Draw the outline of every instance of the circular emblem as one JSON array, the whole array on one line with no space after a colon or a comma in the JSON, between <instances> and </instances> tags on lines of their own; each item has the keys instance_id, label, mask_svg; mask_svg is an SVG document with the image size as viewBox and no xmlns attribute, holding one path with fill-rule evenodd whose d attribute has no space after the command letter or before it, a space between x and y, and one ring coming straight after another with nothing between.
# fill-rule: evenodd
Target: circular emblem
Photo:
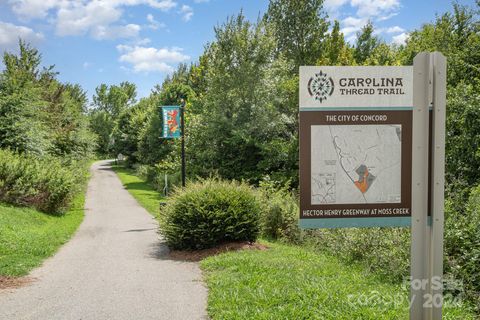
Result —
<instances>
[{"instance_id":1,"label":"circular emblem","mask_svg":"<svg viewBox=\"0 0 480 320\"><path fill-rule=\"evenodd\" d=\"M334 84L332 78L326 74L321 71L315 74L308 82L308 92L314 99L319 101L320 103L327 99L327 97L332 95L334 88Z\"/></svg>"}]
</instances>

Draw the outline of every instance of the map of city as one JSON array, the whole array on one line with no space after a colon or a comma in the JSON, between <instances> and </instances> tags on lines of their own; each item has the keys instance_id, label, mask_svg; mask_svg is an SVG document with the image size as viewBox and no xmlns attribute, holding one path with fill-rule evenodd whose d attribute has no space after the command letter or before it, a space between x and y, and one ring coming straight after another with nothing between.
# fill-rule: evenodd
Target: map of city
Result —
<instances>
[{"instance_id":1,"label":"map of city","mask_svg":"<svg viewBox=\"0 0 480 320\"><path fill-rule=\"evenodd\" d=\"M311 129L311 156L311 204L346 204L369 203L401 203L401 136L402 130L401 125L313 125Z\"/></svg>"}]
</instances>

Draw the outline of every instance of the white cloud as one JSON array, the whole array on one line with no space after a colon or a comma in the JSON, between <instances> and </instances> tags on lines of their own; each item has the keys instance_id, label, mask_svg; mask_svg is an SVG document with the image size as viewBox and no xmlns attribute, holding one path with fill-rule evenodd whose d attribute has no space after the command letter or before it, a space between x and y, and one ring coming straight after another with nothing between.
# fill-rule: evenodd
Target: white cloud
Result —
<instances>
[{"instance_id":1,"label":"white cloud","mask_svg":"<svg viewBox=\"0 0 480 320\"><path fill-rule=\"evenodd\" d=\"M352 16L345 18L342 22L343 27L340 31L347 37L351 35L356 33L358 31L364 26L368 23L368 19L363 18L359 18L351 17Z\"/></svg>"},{"instance_id":2,"label":"white cloud","mask_svg":"<svg viewBox=\"0 0 480 320\"><path fill-rule=\"evenodd\" d=\"M104 29L111 24L119 20L122 14L121 10L111 6L105 2L94 1L85 5L81 4L75 4L71 6L59 9L58 11L56 25L56 33L61 36L74 35L82 35L90 32L94 37L109 32Z\"/></svg>"},{"instance_id":3,"label":"white cloud","mask_svg":"<svg viewBox=\"0 0 480 320\"><path fill-rule=\"evenodd\" d=\"M141 29L140 25L133 24L129 24L124 26L98 26L92 29L91 32L92 37L98 40L108 39L127 38L134 38L138 36Z\"/></svg>"},{"instance_id":4,"label":"white cloud","mask_svg":"<svg viewBox=\"0 0 480 320\"><path fill-rule=\"evenodd\" d=\"M324 5L324 6L327 11L331 11L336 10L347 3L350 0L325 0Z\"/></svg>"},{"instance_id":5,"label":"white cloud","mask_svg":"<svg viewBox=\"0 0 480 320\"><path fill-rule=\"evenodd\" d=\"M356 37L357 38L355 34L352 35L346 38L346 41L351 44L352 44L356 41Z\"/></svg>"},{"instance_id":6,"label":"white cloud","mask_svg":"<svg viewBox=\"0 0 480 320\"><path fill-rule=\"evenodd\" d=\"M394 26L394 27L387 28L386 31L388 33L400 33L405 31L406 30L398 26Z\"/></svg>"},{"instance_id":7,"label":"white cloud","mask_svg":"<svg viewBox=\"0 0 480 320\"><path fill-rule=\"evenodd\" d=\"M136 46L122 45L118 45L117 49L121 54L119 61L133 65L133 71L137 73L142 72L163 72L167 73L173 71L173 66L170 64L174 64L185 61L190 59L190 57L182 53L182 49L177 47L169 48L160 48Z\"/></svg>"},{"instance_id":8,"label":"white cloud","mask_svg":"<svg viewBox=\"0 0 480 320\"><path fill-rule=\"evenodd\" d=\"M401 33L405 31L406 30L398 26L392 26L394 27L382 28L376 28L374 31L374 33L378 35L383 33L392 34Z\"/></svg>"},{"instance_id":9,"label":"white cloud","mask_svg":"<svg viewBox=\"0 0 480 320\"><path fill-rule=\"evenodd\" d=\"M86 69L87 69L91 66L93 65L89 62L84 62L83 64L83 68Z\"/></svg>"},{"instance_id":10,"label":"white cloud","mask_svg":"<svg viewBox=\"0 0 480 320\"><path fill-rule=\"evenodd\" d=\"M157 22L154 18L152 14L147 14L147 21L149 21L151 23L157 23Z\"/></svg>"},{"instance_id":11,"label":"white cloud","mask_svg":"<svg viewBox=\"0 0 480 320\"><path fill-rule=\"evenodd\" d=\"M399 12L394 12L386 15L380 16L375 19L378 21L384 21L389 19L399 14L397 13Z\"/></svg>"},{"instance_id":12,"label":"white cloud","mask_svg":"<svg viewBox=\"0 0 480 320\"><path fill-rule=\"evenodd\" d=\"M349 5L356 11L355 15L346 18L342 20L342 30L348 42L353 43L356 38L356 33L360 31L362 27L366 25L368 21L372 21L374 23L380 21L385 21L398 14L400 7L400 0L348 0ZM375 28L375 34L379 34L384 32L389 33L397 33L402 32L405 30L398 26L387 28ZM327 0L325 3L327 8L328 3L333 11L346 4L348 2L341 0Z\"/></svg>"},{"instance_id":13,"label":"white cloud","mask_svg":"<svg viewBox=\"0 0 480 320\"><path fill-rule=\"evenodd\" d=\"M159 29L160 28L165 28L166 26L165 24L157 21L152 14L147 14L147 16L146 18L149 23L148 28L155 30Z\"/></svg>"},{"instance_id":14,"label":"white cloud","mask_svg":"<svg viewBox=\"0 0 480 320\"><path fill-rule=\"evenodd\" d=\"M357 15L360 17L366 17L368 18L384 16L393 12L394 12L400 8L400 0L351 0L351 6L357 8Z\"/></svg>"},{"instance_id":15,"label":"white cloud","mask_svg":"<svg viewBox=\"0 0 480 320\"><path fill-rule=\"evenodd\" d=\"M44 38L43 34L36 32L30 28L23 26L13 24L0 21L0 52L4 50L8 50L16 48L18 44L18 40L21 39L33 44L40 41Z\"/></svg>"},{"instance_id":16,"label":"white cloud","mask_svg":"<svg viewBox=\"0 0 480 320\"><path fill-rule=\"evenodd\" d=\"M135 45L140 46L146 45L150 43L151 43L151 39L147 38L143 38L145 39L141 39L135 42Z\"/></svg>"},{"instance_id":17,"label":"white cloud","mask_svg":"<svg viewBox=\"0 0 480 320\"><path fill-rule=\"evenodd\" d=\"M187 5L182 5L180 12L184 16L181 18L185 21L189 21L192 17L194 13L193 12L193 8Z\"/></svg>"},{"instance_id":18,"label":"white cloud","mask_svg":"<svg viewBox=\"0 0 480 320\"><path fill-rule=\"evenodd\" d=\"M337 20L341 19L342 13L342 12L341 8L350 1L348 0L326 0L324 3L324 7L328 15L331 20Z\"/></svg>"},{"instance_id":19,"label":"white cloud","mask_svg":"<svg viewBox=\"0 0 480 320\"><path fill-rule=\"evenodd\" d=\"M136 37L140 30L140 26L133 24L119 25L118 22L122 17L124 7L132 6L145 5L163 11L167 11L177 6L177 2L173 0L8 0L8 1L16 15L23 19L43 19L48 16L50 21L55 25L56 33L61 36L89 34L96 39L106 39ZM157 22L156 27L162 26Z\"/></svg>"},{"instance_id":20,"label":"white cloud","mask_svg":"<svg viewBox=\"0 0 480 320\"><path fill-rule=\"evenodd\" d=\"M169 0L145 0L147 1L138 0L137 2L143 3L141 2L146 2L146 4L154 8L159 9L163 11L167 11L177 6L177 4L175 1Z\"/></svg>"},{"instance_id":21,"label":"white cloud","mask_svg":"<svg viewBox=\"0 0 480 320\"><path fill-rule=\"evenodd\" d=\"M45 18L47 15L49 10L58 7L62 1L58 0L9 0L8 2L12 5L12 9L15 14L23 18L29 19L34 18Z\"/></svg>"},{"instance_id":22,"label":"white cloud","mask_svg":"<svg viewBox=\"0 0 480 320\"><path fill-rule=\"evenodd\" d=\"M399 45L404 45L409 36L406 32L400 34L396 36L393 36L392 38L392 43Z\"/></svg>"}]
</instances>

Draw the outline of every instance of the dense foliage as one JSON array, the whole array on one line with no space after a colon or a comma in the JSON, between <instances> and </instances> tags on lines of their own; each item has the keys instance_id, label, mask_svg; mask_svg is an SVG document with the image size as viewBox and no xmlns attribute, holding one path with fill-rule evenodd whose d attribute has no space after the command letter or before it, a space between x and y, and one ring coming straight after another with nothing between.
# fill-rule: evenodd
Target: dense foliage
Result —
<instances>
[{"instance_id":1,"label":"dense foliage","mask_svg":"<svg viewBox=\"0 0 480 320\"><path fill-rule=\"evenodd\" d=\"M255 241L259 232L260 205L251 187L234 182L222 181L210 179L198 182L191 183L185 188L176 190L160 213L160 231L171 248L178 249L201 249L211 247L222 243L234 241Z\"/></svg>"},{"instance_id":2,"label":"dense foliage","mask_svg":"<svg viewBox=\"0 0 480 320\"><path fill-rule=\"evenodd\" d=\"M75 193L79 191L78 186L83 184L86 173L86 161L92 156L96 146L96 136L90 131L88 118L86 114L88 98L80 86L61 82L56 79L57 74L52 67L41 68L41 56L38 51L22 41L19 41L19 54L5 52L3 56L4 69L0 74L0 201L21 206L29 206L48 213L59 214L67 209Z\"/></svg>"},{"instance_id":3,"label":"dense foliage","mask_svg":"<svg viewBox=\"0 0 480 320\"><path fill-rule=\"evenodd\" d=\"M479 4L472 8L453 3L452 11L437 15L434 21L412 31L404 45L394 45L383 42L370 21L357 33L355 43L346 42L339 22L334 21L330 28L321 0L308 0L297 2L289 0L271 0L266 15L255 22L248 21L241 12L214 28L216 38L206 46L198 61L190 66L182 65L147 97L120 115L110 137L114 137L113 149L128 156L130 165L139 166L162 189L165 175L178 177L180 153L179 142L161 139L162 122L159 105L179 104L183 97L186 101L186 125L187 175L192 179L217 175L225 179L243 180L256 185L263 184L262 193L269 205L263 207L261 223L264 236L282 238L297 242L307 241L314 244L328 243L332 245L318 247L336 253L348 260L360 260L396 282L408 273L409 231L404 229L374 229L304 232L298 230L294 216L297 204L294 195L298 182L298 67L305 64L330 65L411 65L416 54L422 51L441 51L448 59L446 170L448 215L445 245L447 254L446 273L466 283L469 298L480 306L478 281L471 274L477 261L478 242L473 241L476 228L461 222L476 216L474 189L480 184L480 95L480 35ZM290 190L274 188L270 186L289 186ZM374 252L372 248L374 243L378 249Z\"/></svg>"},{"instance_id":4,"label":"dense foliage","mask_svg":"<svg viewBox=\"0 0 480 320\"><path fill-rule=\"evenodd\" d=\"M301 234L298 225L298 215L299 209L296 196L289 190L287 186L280 187L271 181L267 180L260 181L260 188L258 188L258 195L261 199L262 211L260 222L261 235L268 239L282 239L292 243L301 243Z\"/></svg>"},{"instance_id":5,"label":"dense foliage","mask_svg":"<svg viewBox=\"0 0 480 320\"><path fill-rule=\"evenodd\" d=\"M0 75L0 148L13 150L19 152L33 154L41 156L46 155L82 157L88 157L95 148L95 136L88 130L88 120L85 115L87 103L86 93L77 85L60 83L56 78L57 73L51 67L40 69L41 56L37 50L20 41L19 47L20 51L18 55L11 53L5 52L3 58L5 69Z\"/></svg>"},{"instance_id":6,"label":"dense foliage","mask_svg":"<svg viewBox=\"0 0 480 320\"><path fill-rule=\"evenodd\" d=\"M95 93L91 109L87 111L85 94L79 86L59 83L52 67L40 70L41 58L36 50L21 42L19 55L5 53L4 58L5 69L0 75L0 148L39 157L84 158L95 149L98 154L111 156L121 153L127 156L127 165L135 167L161 191L165 185L165 177L170 177L169 186L179 183L180 145L178 140L162 139L161 105L179 105L185 99L187 174L191 180L216 175L223 179L233 179L261 186L262 197L268 199L262 206L261 224L264 236L299 242L308 241L347 259L364 261L372 269L385 271L386 276L397 281L408 273L408 230L382 229L300 232L296 226L296 191L298 184L298 66L303 65L411 65L416 54L422 51L441 51L448 59L446 169L447 229L445 241L446 273L464 282L470 298L480 307L480 284L472 274L477 272L478 260L478 188L480 177L480 38L479 2L471 8L454 3L452 11L440 14L432 21L411 32L405 44L395 45L384 42L369 21L358 33L353 44L345 40L339 21L329 22L321 0L271 0L266 15L253 22L247 20L241 12L214 28L215 36L196 62L189 66L183 64L147 97L136 101L136 86L127 82L109 86L100 84ZM189 247L176 238L171 238L175 247ZM203 199L204 194L197 190L193 194ZM374 242L379 249L373 254Z\"/></svg>"},{"instance_id":7,"label":"dense foliage","mask_svg":"<svg viewBox=\"0 0 480 320\"><path fill-rule=\"evenodd\" d=\"M455 279L460 279L463 285L458 289L463 290L459 293L466 295L470 300L475 302L477 309L480 309L480 298L479 294L480 288L480 186L478 186L471 191L465 210L459 215L451 205L453 201L447 201L446 210L446 226L445 230L446 256L445 263L446 271Z\"/></svg>"},{"instance_id":8,"label":"dense foliage","mask_svg":"<svg viewBox=\"0 0 480 320\"><path fill-rule=\"evenodd\" d=\"M45 212L58 214L63 212L68 206L70 201L78 190L78 183L84 179L84 171L81 165L76 163L72 165L67 165L59 160L51 157L41 159L31 155L18 155L6 150L0 150L0 201L17 205L33 207Z\"/></svg>"}]
</instances>

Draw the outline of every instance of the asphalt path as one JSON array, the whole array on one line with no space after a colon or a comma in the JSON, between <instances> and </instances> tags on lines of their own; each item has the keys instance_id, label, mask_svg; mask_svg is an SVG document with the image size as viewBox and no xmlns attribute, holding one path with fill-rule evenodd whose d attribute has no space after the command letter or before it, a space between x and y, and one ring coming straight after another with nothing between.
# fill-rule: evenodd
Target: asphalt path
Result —
<instances>
[{"instance_id":1,"label":"asphalt path","mask_svg":"<svg viewBox=\"0 0 480 320\"><path fill-rule=\"evenodd\" d=\"M140 206L122 185L115 173L110 169L109 161L100 161L91 166L92 177L89 183L85 208L85 218L74 237L51 258L29 275L35 280L25 287L0 291L0 319L33 319L37 320L74 319L114 320L119 319L206 319L206 303L207 291L202 281L201 273L197 263L170 260L168 256L168 249L162 242L157 232L158 224L146 210Z\"/></svg>"}]
</instances>

